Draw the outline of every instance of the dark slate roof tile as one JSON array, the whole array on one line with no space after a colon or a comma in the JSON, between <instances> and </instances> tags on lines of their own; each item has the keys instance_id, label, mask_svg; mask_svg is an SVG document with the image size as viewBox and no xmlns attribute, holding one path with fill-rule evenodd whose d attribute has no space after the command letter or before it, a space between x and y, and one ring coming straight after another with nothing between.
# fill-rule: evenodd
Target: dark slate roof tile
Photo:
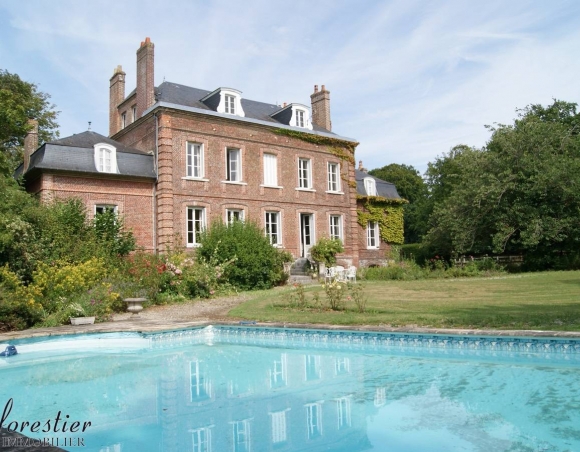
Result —
<instances>
[{"instance_id":1,"label":"dark slate roof tile","mask_svg":"<svg viewBox=\"0 0 580 452\"><path fill-rule=\"evenodd\" d=\"M375 177L371 175L366 172L355 169L355 177L357 185L357 194L364 196L367 196L366 190L364 184L364 178L371 178L375 180L377 195L389 199L401 199L394 184L380 179Z\"/></svg>"}]
</instances>

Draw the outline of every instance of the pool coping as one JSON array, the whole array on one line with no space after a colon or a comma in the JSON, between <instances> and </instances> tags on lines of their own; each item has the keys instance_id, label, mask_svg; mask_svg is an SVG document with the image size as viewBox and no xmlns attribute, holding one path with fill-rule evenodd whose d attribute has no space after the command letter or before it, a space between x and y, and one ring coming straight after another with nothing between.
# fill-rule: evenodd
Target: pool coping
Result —
<instances>
[{"instance_id":1,"label":"pool coping","mask_svg":"<svg viewBox=\"0 0 580 452\"><path fill-rule=\"evenodd\" d=\"M435 334L463 336L510 337L553 338L580 339L580 332L531 330L457 329L446 329L411 326L399 327L393 327L385 325L348 325L308 324L284 322L254 322L234 320L230 321L221 320L211 321L207 320L193 321L173 321L169 322L137 318L131 319L100 323L92 325L82 325L78 326L68 325L58 327L30 329L10 332L0 334L0 342L7 342L11 340L35 337L46 337L79 334L131 332L144 333L179 330L212 325L245 326L271 328L285 328L374 332L397 333Z\"/></svg>"}]
</instances>

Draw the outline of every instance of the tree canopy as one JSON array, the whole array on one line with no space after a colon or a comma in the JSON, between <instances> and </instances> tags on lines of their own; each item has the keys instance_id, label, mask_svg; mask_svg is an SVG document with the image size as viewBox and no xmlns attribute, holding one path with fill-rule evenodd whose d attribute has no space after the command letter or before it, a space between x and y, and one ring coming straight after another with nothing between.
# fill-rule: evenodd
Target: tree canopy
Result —
<instances>
[{"instance_id":1,"label":"tree canopy","mask_svg":"<svg viewBox=\"0 0 580 452\"><path fill-rule=\"evenodd\" d=\"M56 121L58 112L54 110L55 106L49 102L51 96L38 90L35 84L23 81L17 74L12 74L5 70L0 69L0 168L5 172L11 172L22 160L22 149L24 138L30 129L27 119L37 119L39 126L38 136L40 144L58 137L58 125Z\"/></svg>"},{"instance_id":2,"label":"tree canopy","mask_svg":"<svg viewBox=\"0 0 580 452\"><path fill-rule=\"evenodd\" d=\"M575 254L580 240L580 116L576 111L576 104L556 100L551 106L531 105L520 111L513 125L500 124L489 128L493 136L482 150L465 147L456 148L429 165L427 177L433 209L430 219L431 228L425 241L437 250L446 254L524 252L528 258L536 258L537 268L550 267L557 256Z\"/></svg>"}]
</instances>

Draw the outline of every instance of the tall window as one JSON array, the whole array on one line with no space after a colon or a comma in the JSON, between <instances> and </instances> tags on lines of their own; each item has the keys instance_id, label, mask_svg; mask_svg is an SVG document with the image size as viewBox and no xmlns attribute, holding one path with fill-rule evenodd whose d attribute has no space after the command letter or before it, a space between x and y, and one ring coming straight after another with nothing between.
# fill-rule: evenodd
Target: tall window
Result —
<instances>
[{"instance_id":1,"label":"tall window","mask_svg":"<svg viewBox=\"0 0 580 452\"><path fill-rule=\"evenodd\" d=\"M278 186L277 173L277 156L273 154L264 154L263 157L264 179L264 185L269 186L274 186L274 187Z\"/></svg>"},{"instance_id":2,"label":"tall window","mask_svg":"<svg viewBox=\"0 0 580 452\"><path fill-rule=\"evenodd\" d=\"M200 364L201 363L197 360L190 362L190 386L191 390L190 394L192 402L199 401L207 399L211 397L211 381L207 379L207 378L204 372L201 372Z\"/></svg>"},{"instance_id":3,"label":"tall window","mask_svg":"<svg viewBox=\"0 0 580 452\"><path fill-rule=\"evenodd\" d=\"M272 367L270 371L270 387L274 388L286 386L287 378L287 354L283 353L280 360L275 360Z\"/></svg>"},{"instance_id":4,"label":"tall window","mask_svg":"<svg viewBox=\"0 0 580 452\"><path fill-rule=\"evenodd\" d=\"M322 412L321 414L322 405L319 403L306 404L307 429L308 439L312 439L321 436L322 432Z\"/></svg>"},{"instance_id":5,"label":"tall window","mask_svg":"<svg viewBox=\"0 0 580 452\"><path fill-rule=\"evenodd\" d=\"M109 149L105 148L99 148L97 152L97 163L98 161L97 167L98 171L111 173L113 168L112 161L113 160L112 156L113 152Z\"/></svg>"},{"instance_id":6,"label":"tall window","mask_svg":"<svg viewBox=\"0 0 580 452\"><path fill-rule=\"evenodd\" d=\"M340 192L340 168L338 163L328 163L328 191L336 192Z\"/></svg>"},{"instance_id":7,"label":"tall window","mask_svg":"<svg viewBox=\"0 0 580 452\"><path fill-rule=\"evenodd\" d=\"M211 428L207 427L196 429L191 431L192 435L193 448L193 452L212 452L211 432Z\"/></svg>"},{"instance_id":8,"label":"tall window","mask_svg":"<svg viewBox=\"0 0 580 452\"><path fill-rule=\"evenodd\" d=\"M126 127L127 123L127 116L125 111L121 116L121 128L124 129Z\"/></svg>"},{"instance_id":9,"label":"tall window","mask_svg":"<svg viewBox=\"0 0 580 452\"><path fill-rule=\"evenodd\" d=\"M134 106L132 108L132 122L135 122L137 119L137 108L138 107Z\"/></svg>"},{"instance_id":10,"label":"tall window","mask_svg":"<svg viewBox=\"0 0 580 452\"><path fill-rule=\"evenodd\" d=\"M336 358L335 361L335 375L341 375L346 374L350 372L350 362L349 358Z\"/></svg>"},{"instance_id":11,"label":"tall window","mask_svg":"<svg viewBox=\"0 0 580 452\"><path fill-rule=\"evenodd\" d=\"M377 196L376 187L376 183L374 179L372 178L365 178L364 181L365 190L367 195L370 196Z\"/></svg>"},{"instance_id":12,"label":"tall window","mask_svg":"<svg viewBox=\"0 0 580 452\"><path fill-rule=\"evenodd\" d=\"M240 149L227 149L227 177L227 181L237 182L241 181L241 154Z\"/></svg>"},{"instance_id":13,"label":"tall window","mask_svg":"<svg viewBox=\"0 0 580 452\"><path fill-rule=\"evenodd\" d=\"M201 232L205 229L206 224L205 219L205 208L189 207L187 209L187 246L195 246L199 245L199 241Z\"/></svg>"},{"instance_id":14,"label":"tall window","mask_svg":"<svg viewBox=\"0 0 580 452\"><path fill-rule=\"evenodd\" d=\"M337 405L338 430L350 427L351 423L351 401L350 396L347 396L336 399Z\"/></svg>"},{"instance_id":15,"label":"tall window","mask_svg":"<svg viewBox=\"0 0 580 452\"><path fill-rule=\"evenodd\" d=\"M312 188L311 173L311 159L299 159L298 163L298 167L299 187L302 188Z\"/></svg>"},{"instance_id":16,"label":"tall window","mask_svg":"<svg viewBox=\"0 0 580 452\"><path fill-rule=\"evenodd\" d=\"M308 381L317 380L321 378L321 374L320 355L305 355L305 380Z\"/></svg>"},{"instance_id":17,"label":"tall window","mask_svg":"<svg viewBox=\"0 0 580 452\"><path fill-rule=\"evenodd\" d=\"M235 222L236 221L244 221L244 211L240 209L227 209L226 212L226 216L227 224L231 224Z\"/></svg>"},{"instance_id":18,"label":"tall window","mask_svg":"<svg viewBox=\"0 0 580 452\"><path fill-rule=\"evenodd\" d=\"M296 125L299 127L304 127L304 111L302 110L296 110Z\"/></svg>"},{"instance_id":19,"label":"tall window","mask_svg":"<svg viewBox=\"0 0 580 452\"><path fill-rule=\"evenodd\" d=\"M271 417L272 429L272 443L277 444L285 442L287 439L287 431L286 414L287 410L282 411L274 412L270 413Z\"/></svg>"},{"instance_id":20,"label":"tall window","mask_svg":"<svg viewBox=\"0 0 580 452\"><path fill-rule=\"evenodd\" d=\"M272 245L280 245L282 241L281 242L280 227L280 212L265 212L265 229L266 235L269 239Z\"/></svg>"},{"instance_id":21,"label":"tall window","mask_svg":"<svg viewBox=\"0 0 580 452\"><path fill-rule=\"evenodd\" d=\"M235 97L230 95L225 95L225 113L231 114L235 114Z\"/></svg>"},{"instance_id":22,"label":"tall window","mask_svg":"<svg viewBox=\"0 0 580 452\"><path fill-rule=\"evenodd\" d=\"M329 223L330 239L336 239L343 240L342 227L342 215L329 215Z\"/></svg>"},{"instance_id":23,"label":"tall window","mask_svg":"<svg viewBox=\"0 0 580 452\"><path fill-rule=\"evenodd\" d=\"M369 221L367 224L367 248L371 249L374 248L379 248L378 235L378 223L375 221Z\"/></svg>"},{"instance_id":24,"label":"tall window","mask_svg":"<svg viewBox=\"0 0 580 452\"><path fill-rule=\"evenodd\" d=\"M186 176L194 178L204 178L203 146L201 144L188 142L186 149Z\"/></svg>"},{"instance_id":25,"label":"tall window","mask_svg":"<svg viewBox=\"0 0 580 452\"><path fill-rule=\"evenodd\" d=\"M233 426L234 452L250 452L250 443L251 439L250 434L250 419L245 420L232 422Z\"/></svg>"}]
</instances>

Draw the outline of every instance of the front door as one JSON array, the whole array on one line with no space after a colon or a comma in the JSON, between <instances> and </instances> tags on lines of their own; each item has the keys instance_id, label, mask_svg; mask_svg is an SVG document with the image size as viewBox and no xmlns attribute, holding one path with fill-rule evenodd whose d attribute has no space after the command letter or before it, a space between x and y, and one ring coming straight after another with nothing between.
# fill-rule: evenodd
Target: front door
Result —
<instances>
[{"instance_id":1,"label":"front door","mask_svg":"<svg viewBox=\"0 0 580 452\"><path fill-rule=\"evenodd\" d=\"M314 229L313 214L300 214L300 223L301 245L301 257L307 257L314 242Z\"/></svg>"}]
</instances>

